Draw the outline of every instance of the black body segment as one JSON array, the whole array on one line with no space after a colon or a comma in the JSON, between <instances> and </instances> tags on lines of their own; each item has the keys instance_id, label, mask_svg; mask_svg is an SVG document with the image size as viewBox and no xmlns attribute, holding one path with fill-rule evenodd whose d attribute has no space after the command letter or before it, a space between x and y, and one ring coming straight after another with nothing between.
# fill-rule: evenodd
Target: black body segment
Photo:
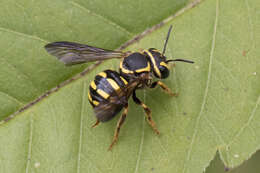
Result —
<instances>
[{"instance_id":1,"label":"black body segment","mask_svg":"<svg viewBox=\"0 0 260 173\"><path fill-rule=\"evenodd\" d=\"M126 87L124 86L128 84L128 83L126 79L121 76L118 72L111 70L107 70L103 71L107 74L107 78L113 79L120 87L121 88Z\"/></svg>"},{"instance_id":2,"label":"black body segment","mask_svg":"<svg viewBox=\"0 0 260 173\"><path fill-rule=\"evenodd\" d=\"M136 52L131 54L125 58L120 62L120 74L129 80L132 78L137 76L142 73L150 73L151 69L150 64L148 60L146 55L139 52Z\"/></svg>"},{"instance_id":3,"label":"black body segment","mask_svg":"<svg viewBox=\"0 0 260 173\"><path fill-rule=\"evenodd\" d=\"M138 52L134 52L136 53L133 53L127 57L123 59L122 64L122 68L131 72L137 72L141 70L142 69L144 69L145 70L149 64L149 63L145 55Z\"/></svg>"}]
</instances>

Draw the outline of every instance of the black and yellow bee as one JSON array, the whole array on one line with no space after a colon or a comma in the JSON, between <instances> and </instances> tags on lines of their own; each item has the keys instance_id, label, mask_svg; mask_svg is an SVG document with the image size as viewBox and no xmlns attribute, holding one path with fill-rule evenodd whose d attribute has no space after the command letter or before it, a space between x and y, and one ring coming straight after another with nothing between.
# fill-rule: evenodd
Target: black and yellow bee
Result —
<instances>
[{"instance_id":1,"label":"black and yellow bee","mask_svg":"<svg viewBox=\"0 0 260 173\"><path fill-rule=\"evenodd\" d=\"M114 51L71 42L56 42L48 44L45 47L48 53L55 56L66 65L70 66L71 65L95 61L105 60L113 58L122 58L120 65L119 72L112 70L106 70L96 75L94 80L90 83L88 95L89 102L93 107L97 120L93 127L99 124L99 122L105 122L110 120L123 109L124 110L117 124L112 142L109 149L116 143L119 133L121 127L124 122L128 112L128 101L130 96L132 96L133 101L144 109L147 120L149 124L158 135L159 133L152 118L150 109L136 96L136 90L141 89L146 87L150 88L154 88L158 85L170 95L175 96L176 94L171 92L171 91L165 84L160 81L152 81L154 77L161 79L167 78L169 75L169 71L168 62L181 61L189 63L193 63L193 61L179 59L167 60L164 55L172 26L169 29L164 46L163 53L153 48L137 52L129 52Z\"/></svg>"}]
</instances>

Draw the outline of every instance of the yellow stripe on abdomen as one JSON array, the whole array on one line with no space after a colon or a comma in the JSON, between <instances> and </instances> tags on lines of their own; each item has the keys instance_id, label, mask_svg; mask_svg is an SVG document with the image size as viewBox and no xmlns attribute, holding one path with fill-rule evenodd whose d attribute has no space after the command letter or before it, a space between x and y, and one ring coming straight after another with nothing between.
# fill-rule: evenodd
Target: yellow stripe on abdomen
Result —
<instances>
[{"instance_id":1,"label":"yellow stripe on abdomen","mask_svg":"<svg viewBox=\"0 0 260 173\"><path fill-rule=\"evenodd\" d=\"M109 96L109 94L104 91L100 89L97 89L97 93L105 99L107 99Z\"/></svg>"},{"instance_id":2,"label":"yellow stripe on abdomen","mask_svg":"<svg viewBox=\"0 0 260 173\"><path fill-rule=\"evenodd\" d=\"M90 92L88 92L88 97L89 101L91 101L92 103L92 98L90 94Z\"/></svg>"},{"instance_id":3,"label":"yellow stripe on abdomen","mask_svg":"<svg viewBox=\"0 0 260 173\"><path fill-rule=\"evenodd\" d=\"M116 90L120 89L119 85L112 79L108 78L107 80L110 85L111 85L114 90Z\"/></svg>"},{"instance_id":4,"label":"yellow stripe on abdomen","mask_svg":"<svg viewBox=\"0 0 260 173\"><path fill-rule=\"evenodd\" d=\"M108 75L104 72L100 72L99 74L98 72L98 75L103 77L104 78L108 77L106 76Z\"/></svg>"},{"instance_id":5,"label":"yellow stripe on abdomen","mask_svg":"<svg viewBox=\"0 0 260 173\"><path fill-rule=\"evenodd\" d=\"M92 81L90 85L95 91L97 87L94 81Z\"/></svg>"},{"instance_id":6,"label":"yellow stripe on abdomen","mask_svg":"<svg viewBox=\"0 0 260 173\"><path fill-rule=\"evenodd\" d=\"M95 106L99 105L99 102L95 100L92 101L92 102Z\"/></svg>"}]
</instances>

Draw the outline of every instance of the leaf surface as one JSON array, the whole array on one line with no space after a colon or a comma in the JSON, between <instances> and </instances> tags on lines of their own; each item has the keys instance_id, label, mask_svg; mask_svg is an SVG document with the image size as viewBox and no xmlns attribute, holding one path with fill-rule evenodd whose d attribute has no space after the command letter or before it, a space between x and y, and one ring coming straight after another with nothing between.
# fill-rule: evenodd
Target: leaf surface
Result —
<instances>
[{"instance_id":1,"label":"leaf surface","mask_svg":"<svg viewBox=\"0 0 260 173\"><path fill-rule=\"evenodd\" d=\"M120 131L119 141L110 153L107 149L111 141L118 117L93 129L91 127L95 121L92 108L87 102L88 85L97 73L107 68L118 69L118 60L107 61L87 74L84 78L75 81L57 91L9 121L0 125L0 140L1 144L0 153L0 172L39 172L153 172L200 173L207 167L218 150L221 158L228 167L234 167L246 160L259 148L260 138L260 110L259 105L260 100L259 77L260 70L259 48L259 30L257 30L259 14L259 3L255 0L244 1L240 0L227 1L223 0L205 0L196 7L169 21L169 23L147 35L140 41L127 48L131 50L137 50L143 48L155 47L161 50L169 25L173 24L173 32L165 55L169 58L181 58L195 61L195 64L188 64L179 62L172 68L170 77L163 81L174 91L180 93L177 98L171 97L162 92L159 88L151 90L138 91L137 95L151 108L153 117L161 133L160 137L155 135L144 119L143 110L130 101L130 108L126 122ZM68 76L73 73L68 71Z\"/></svg>"}]
</instances>

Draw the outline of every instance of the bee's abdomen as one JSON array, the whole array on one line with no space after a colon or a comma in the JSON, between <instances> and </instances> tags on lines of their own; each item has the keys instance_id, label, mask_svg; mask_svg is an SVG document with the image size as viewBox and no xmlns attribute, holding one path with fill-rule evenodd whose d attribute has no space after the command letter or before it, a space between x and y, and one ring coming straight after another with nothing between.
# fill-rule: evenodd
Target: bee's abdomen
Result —
<instances>
[{"instance_id":1,"label":"bee's abdomen","mask_svg":"<svg viewBox=\"0 0 260 173\"><path fill-rule=\"evenodd\" d=\"M127 80L122 77L118 72L111 70L106 70L102 72L101 72L97 75L96 75L94 80L90 83L88 97L90 104L94 107L98 106L101 102L106 102L110 95L114 92L121 89L127 85L128 84Z\"/></svg>"}]
</instances>

